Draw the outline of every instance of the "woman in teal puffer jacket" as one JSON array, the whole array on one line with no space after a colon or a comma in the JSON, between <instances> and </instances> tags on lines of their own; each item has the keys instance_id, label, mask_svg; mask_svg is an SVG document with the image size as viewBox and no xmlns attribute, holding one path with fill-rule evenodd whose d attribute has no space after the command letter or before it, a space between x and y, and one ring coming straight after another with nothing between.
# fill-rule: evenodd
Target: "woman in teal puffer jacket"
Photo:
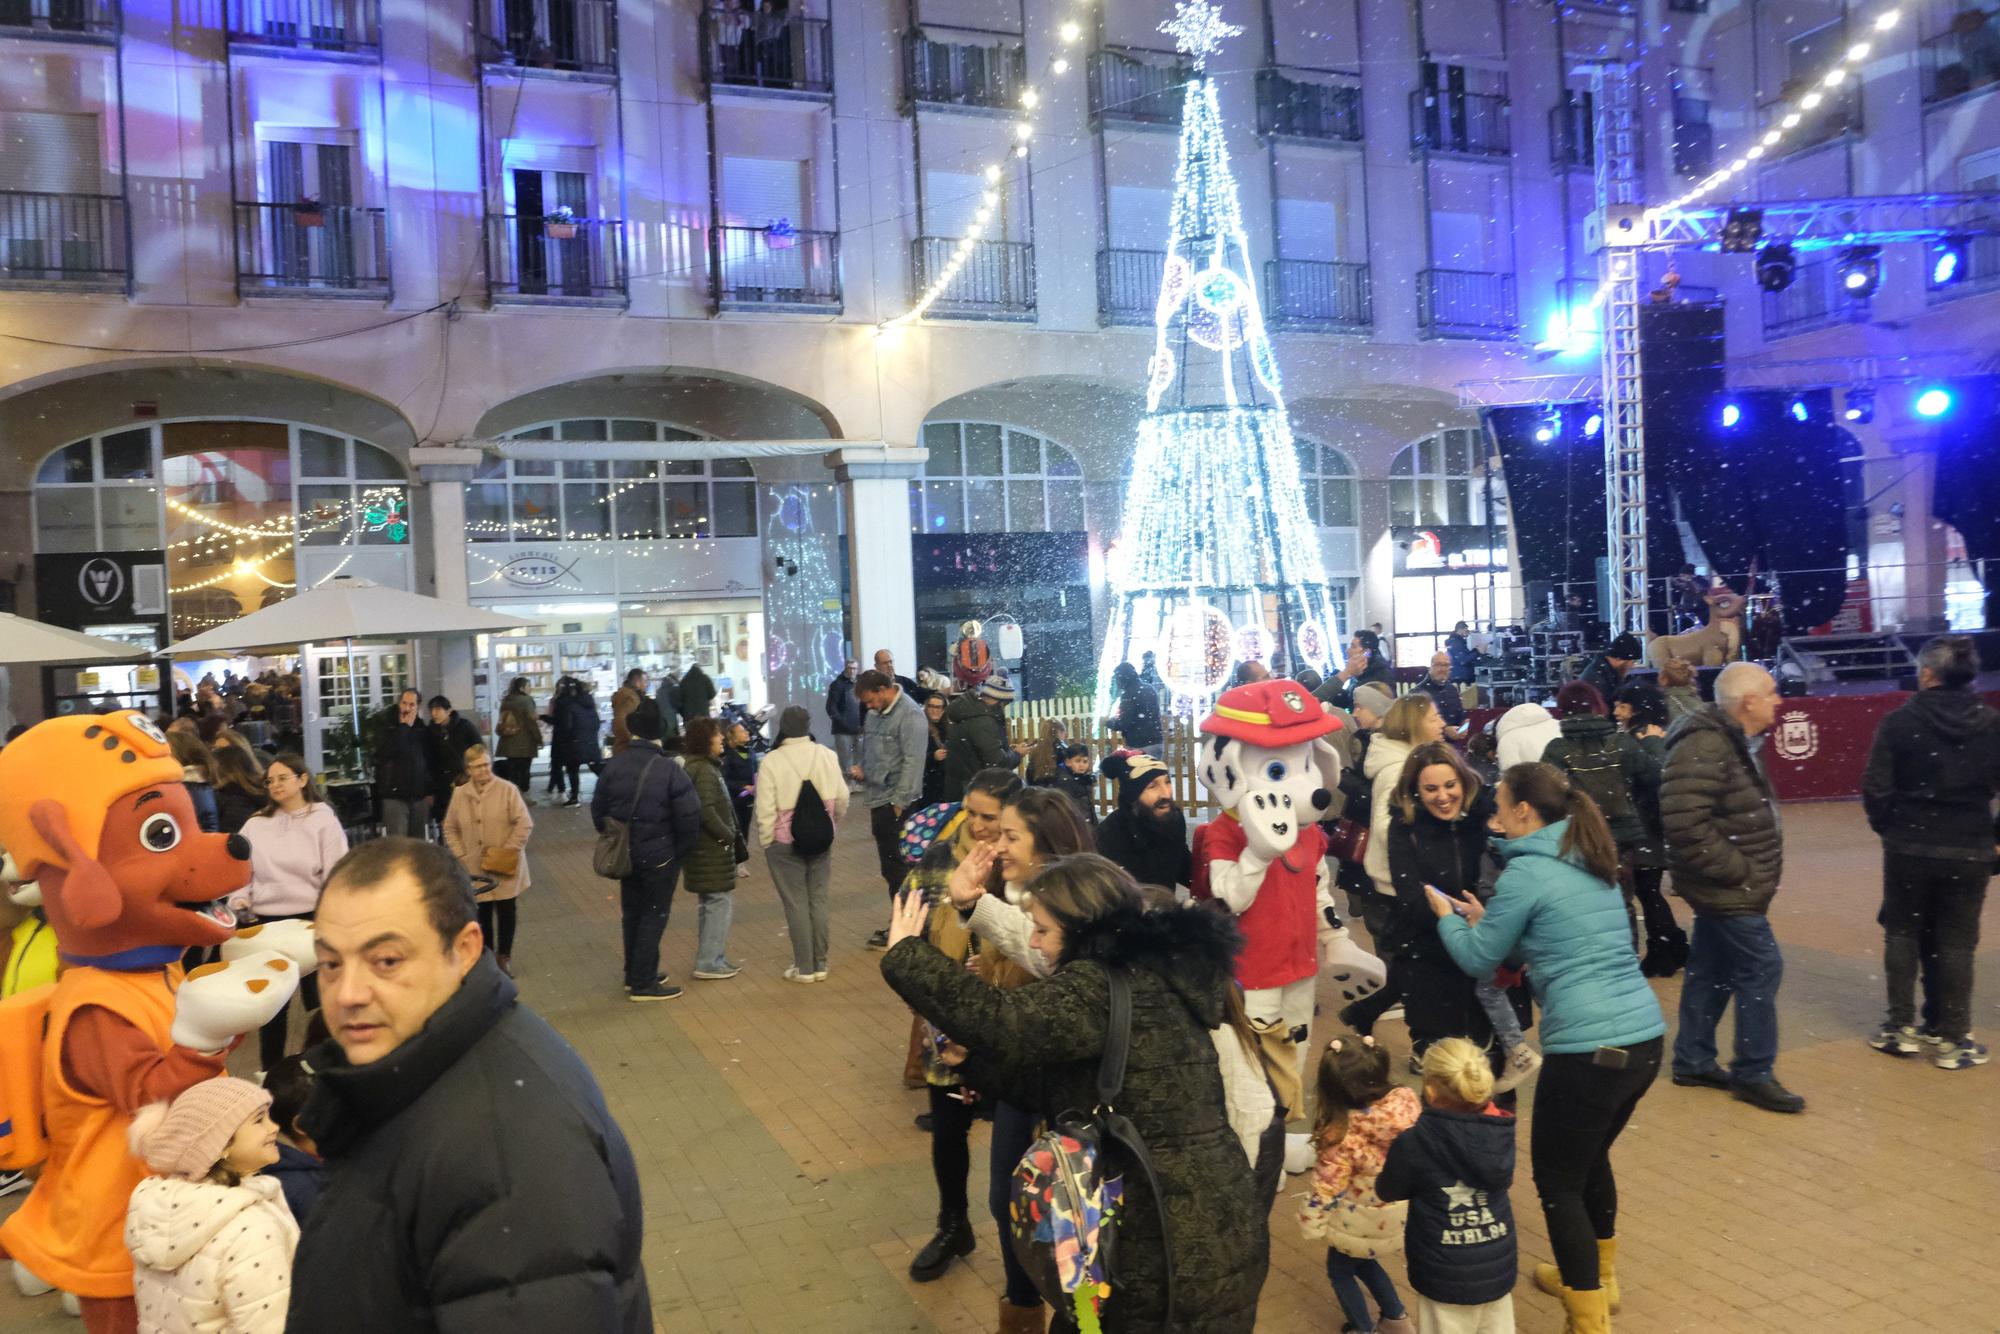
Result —
<instances>
[{"instance_id":1,"label":"woman in teal puffer jacket","mask_svg":"<svg viewBox=\"0 0 2000 1334\"><path fill-rule=\"evenodd\" d=\"M1510 956L1523 959L1542 1008L1544 1064L1536 1086L1531 1145L1533 1173L1557 1264L1537 1266L1537 1284L1563 1298L1575 1334L1605 1332L1617 1295L1614 1271L1617 1196L1609 1150L1659 1072L1666 1026L1661 1008L1640 970L1617 882L1618 852L1607 823L1593 802L1552 765L1532 763L1509 767L1498 784L1494 848L1506 865L1487 904L1429 892L1442 944L1459 966L1472 976L1485 976Z\"/></svg>"}]
</instances>

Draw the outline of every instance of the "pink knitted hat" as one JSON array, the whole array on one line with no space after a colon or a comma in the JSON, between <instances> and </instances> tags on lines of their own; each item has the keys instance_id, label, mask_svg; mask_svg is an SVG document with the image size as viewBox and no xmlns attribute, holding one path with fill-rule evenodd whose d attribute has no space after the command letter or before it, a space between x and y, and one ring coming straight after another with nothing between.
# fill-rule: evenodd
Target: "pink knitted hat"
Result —
<instances>
[{"instance_id":1,"label":"pink knitted hat","mask_svg":"<svg viewBox=\"0 0 2000 1334\"><path fill-rule=\"evenodd\" d=\"M129 1135L130 1147L156 1173L198 1180L207 1177L244 1123L271 1104L271 1094L253 1083L221 1075L193 1085L171 1101L152 1103L135 1114Z\"/></svg>"}]
</instances>

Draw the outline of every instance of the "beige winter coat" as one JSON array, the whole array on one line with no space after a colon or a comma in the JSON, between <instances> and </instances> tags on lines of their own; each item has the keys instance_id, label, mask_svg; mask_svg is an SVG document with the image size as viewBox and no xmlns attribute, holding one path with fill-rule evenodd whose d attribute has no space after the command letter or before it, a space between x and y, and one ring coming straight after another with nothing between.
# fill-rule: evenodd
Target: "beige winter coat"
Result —
<instances>
[{"instance_id":1,"label":"beige winter coat","mask_svg":"<svg viewBox=\"0 0 2000 1334\"><path fill-rule=\"evenodd\" d=\"M293 1262L299 1231L275 1179L260 1173L235 1186L158 1176L147 1177L133 1190L124 1234L133 1259L139 1328L149 1334L281 1334L285 1328Z\"/></svg>"},{"instance_id":2,"label":"beige winter coat","mask_svg":"<svg viewBox=\"0 0 2000 1334\"><path fill-rule=\"evenodd\" d=\"M487 848L511 848L521 851L517 874L504 878L495 876L495 888L477 896L481 902L513 899L530 885L529 867L525 849L534 823L519 789L510 781L494 778L480 792L471 781L457 786L443 823L443 837L448 848L472 876L494 875L481 866Z\"/></svg>"}]
</instances>

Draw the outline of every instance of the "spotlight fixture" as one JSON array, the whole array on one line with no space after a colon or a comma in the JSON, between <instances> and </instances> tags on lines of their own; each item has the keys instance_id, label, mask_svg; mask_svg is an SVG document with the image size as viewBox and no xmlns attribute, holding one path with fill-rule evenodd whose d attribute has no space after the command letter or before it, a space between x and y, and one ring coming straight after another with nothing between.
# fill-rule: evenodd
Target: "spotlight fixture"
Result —
<instances>
[{"instance_id":1,"label":"spotlight fixture","mask_svg":"<svg viewBox=\"0 0 2000 1334\"><path fill-rule=\"evenodd\" d=\"M1726 404L1722 407L1720 417L1721 424L1725 429L1737 427L1742 418L1742 411L1738 404L1732 402Z\"/></svg>"},{"instance_id":2,"label":"spotlight fixture","mask_svg":"<svg viewBox=\"0 0 2000 1334\"><path fill-rule=\"evenodd\" d=\"M1736 208L1729 211L1720 235L1720 250L1724 253L1751 253L1755 251L1763 233L1763 215L1761 210Z\"/></svg>"},{"instance_id":3,"label":"spotlight fixture","mask_svg":"<svg viewBox=\"0 0 2000 1334\"><path fill-rule=\"evenodd\" d=\"M1835 265L1835 271L1840 289L1852 300L1868 300L1880 285L1880 247L1871 245L1849 247L1841 251Z\"/></svg>"},{"instance_id":4,"label":"spotlight fixture","mask_svg":"<svg viewBox=\"0 0 2000 1334\"><path fill-rule=\"evenodd\" d=\"M1764 246L1755 259L1755 275L1759 285L1765 292L1781 292L1791 285L1794 278L1797 260L1794 248L1790 243L1773 242Z\"/></svg>"},{"instance_id":5,"label":"spotlight fixture","mask_svg":"<svg viewBox=\"0 0 2000 1334\"><path fill-rule=\"evenodd\" d=\"M1560 410L1552 409L1539 418L1534 434L1534 439L1539 443L1550 443L1560 435L1562 430L1562 418Z\"/></svg>"},{"instance_id":6,"label":"spotlight fixture","mask_svg":"<svg viewBox=\"0 0 2000 1334\"><path fill-rule=\"evenodd\" d=\"M1842 414L1844 420L1851 423L1867 424L1873 421L1875 410L1875 390L1867 388L1854 388L1847 391Z\"/></svg>"},{"instance_id":7,"label":"spotlight fixture","mask_svg":"<svg viewBox=\"0 0 2000 1334\"><path fill-rule=\"evenodd\" d=\"M1584 434L1588 437L1595 437L1600 434L1603 423L1602 415L1598 413L1592 413L1587 418L1583 426Z\"/></svg>"},{"instance_id":8,"label":"spotlight fixture","mask_svg":"<svg viewBox=\"0 0 2000 1334\"><path fill-rule=\"evenodd\" d=\"M1809 418L1809 411L1803 399L1794 399L1789 406L1789 413L1796 422L1806 422Z\"/></svg>"},{"instance_id":9,"label":"spotlight fixture","mask_svg":"<svg viewBox=\"0 0 2000 1334\"><path fill-rule=\"evenodd\" d=\"M1938 418L1949 412L1953 404L1953 396L1947 389L1940 387L1932 387L1920 393L1914 401L1914 409L1918 415L1927 418Z\"/></svg>"},{"instance_id":10,"label":"spotlight fixture","mask_svg":"<svg viewBox=\"0 0 2000 1334\"><path fill-rule=\"evenodd\" d=\"M1949 235L1933 243L1930 252L1931 261L1930 284L1931 289L1941 289L1958 283L1965 277L1969 255L1970 238L1963 235Z\"/></svg>"}]
</instances>

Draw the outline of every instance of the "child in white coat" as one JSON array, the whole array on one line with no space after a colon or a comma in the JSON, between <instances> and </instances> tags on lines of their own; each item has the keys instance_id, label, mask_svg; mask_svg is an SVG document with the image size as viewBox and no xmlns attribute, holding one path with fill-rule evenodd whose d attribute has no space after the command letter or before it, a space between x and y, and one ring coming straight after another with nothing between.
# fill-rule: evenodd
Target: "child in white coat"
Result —
<instances>
[{"instance_id":1,"label":"child in white coat","mask_svg":"<svg viewBox=\"0 0 2000 1334\"><path fill-rule=\"evenodd\" d=\"M142 1334L282 1334L286 1321L293 1258L299 1232L276 1181L261 1171L277 1161L277 1127L268 1114L272 1095L246 1081L222 1076L194 1085L169 1103L154 1103L135 1113L129 1134L130 1146L154 1173L134 1188L124 1236L134 1262L135 1297Z\"/></svg>"}]
</instances>

